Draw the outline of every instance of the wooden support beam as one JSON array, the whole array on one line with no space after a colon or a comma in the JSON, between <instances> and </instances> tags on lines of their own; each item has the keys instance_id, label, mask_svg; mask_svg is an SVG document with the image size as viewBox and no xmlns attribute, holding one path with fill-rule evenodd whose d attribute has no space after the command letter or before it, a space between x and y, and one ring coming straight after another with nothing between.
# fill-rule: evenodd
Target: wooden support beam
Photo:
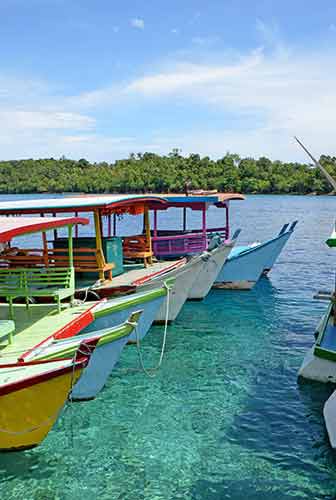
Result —
<instances>
[{"instance_id":1,"label":"wooden support beam","mask_svg":"<svg viewBox=\"0 0 336 500\"><path fill-rule=\"evenodd\" d=\"M152 243L151 236L150 225L149 210L147 206L145 206L144 209L144 224L145 228L146 240L147 241L149 250L151 255L148 258L149 264L151 265L153 264L152 257Z\"/></svg>"},{"instance_id":2,"label":"wooden support beam","mask_svg":"<svg viewBox=\"0 0 336 500\"><path fill-rule=\"evenodd\" d=\"M185 233L187 226L187 208L185 207L183 207L183 230Z\"/></svg>"},{"instance_id":3,"label":"wooden support beam","mask_svg":"<svg viewBox=\"0 0 336 500\"><path fill-rule=\"evenodd\" d=\"M43 250L43 258L45 267L49 267L48 250L48 245L46 231L44 231L42 232Z\"/></svg>"},{"instance_id":4,"label":"wooden support beam","mask_svg":"<svg viewBox=\"0 0 336 500\"><path fill-rule=\"evenodd\" d=\"M96 249L98 254L103 255L104 255L102 241L101 220L100 214L98 210L95 210L94 213L95 234L96 240ZM103 280L104 280L104 272L101 270L99 270L99 278Z\"/></svg>"}]
</instances>

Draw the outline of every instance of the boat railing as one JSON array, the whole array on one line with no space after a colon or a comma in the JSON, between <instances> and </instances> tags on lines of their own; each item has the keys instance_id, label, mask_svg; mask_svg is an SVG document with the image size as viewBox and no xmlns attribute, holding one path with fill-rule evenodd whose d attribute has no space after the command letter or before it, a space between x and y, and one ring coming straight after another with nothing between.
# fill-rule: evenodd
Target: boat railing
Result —
<instances>
[{"instance_id":1,"label":"boat railing","mask_svg":"<svg viewBox=\"0 0 336 500\"><path fill-rule=\"evenodd\" d=\"M185 234L179 234L163 236L154 236L152 239L153 251L156 256L165 256L188 255L196 254L207 249L207 235L203 233L187 233Z\"/></svg>"}]
</instances>

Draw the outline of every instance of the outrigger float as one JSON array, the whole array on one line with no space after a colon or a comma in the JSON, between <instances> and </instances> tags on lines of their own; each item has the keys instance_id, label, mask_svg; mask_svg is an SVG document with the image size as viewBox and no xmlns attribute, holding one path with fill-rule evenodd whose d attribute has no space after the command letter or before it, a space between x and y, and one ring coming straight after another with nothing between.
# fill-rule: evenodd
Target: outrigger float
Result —
<instances>
[{"instance_id":1,"label":"outrigger float","mask_svg":"<svg viewBox=\"0 0 336 500\"><path fill-rule=\"evenodd\" d=\"M156 260L152 245L149 210L167 205L167 201L162 197L149 195L98 195L5 202L0 204L0 215L19 215L36 214L47 216L67 213L78 215L83 213L93 218L95 234L91 236L83 235L76 229L73 247L73 258L76 282L76 291L75 296L82 299L113 298L123 294L146 293L166 287L165 283L171 278L175 281L170 291L168 321L172 321L176 318L188 297L202 299L208 292L215 278L214 273L204 273L204 267L208 268L221 257L222 262L228 250L232 248L234 242L226 240L220 250L213 251L209 248L190 257L184 257L171 260ZM27 249L24 262L38 264L45 262L50 268L67 265L67 239L59 235L56 230L52 241L47 241L41 249ZM143 214L143 231L135 236L117 235L118 219L124 216ZM155 315L155 321L163 322L167 319L166 307L163 303ZM24 259L20 255L12 253L6 255L11 265ZM111 326L104 323L104 327Z\"/></svg>"},{"instance_id":2,"label":"outrigger float","mask_svg":"<svg viewBox=\"0 0 336 500\"><path fill-rule=\"evenodd\" d=\"M165 259L191 255L207 250L211 252L215 261L202 270L203 274L208 273L216 274L213 285L216 288L248 290L252 288L262 275L267 274L272 268L295 228L297 221L284 225L277 236L262 243L258 242L243 246L233 246L241 230L237 230L230 241L230 225L229 214L230 202L234 200L245 200L244 196L239 193L213 193L209 195L198 193L182 196L170 195L166 197L167 204L153 207L154 214L153 251L156 257ZM158 213L169 208L182 208L182 230L158 230ZM207 211L211 208L218 208L224 210L223 223L220 227L208 227L207 222ZM201 229L188 228L187 209L202 212L202 225ZM190 289L189 298L197 298L197 293L195 289ZM201 278L196 283L202 283Z\"/></svg>"}]
</instances>

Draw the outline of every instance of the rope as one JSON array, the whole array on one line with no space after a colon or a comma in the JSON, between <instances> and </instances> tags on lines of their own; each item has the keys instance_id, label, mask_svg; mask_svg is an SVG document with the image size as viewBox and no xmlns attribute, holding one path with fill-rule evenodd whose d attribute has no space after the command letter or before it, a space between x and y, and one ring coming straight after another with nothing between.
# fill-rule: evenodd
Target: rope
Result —
<instances>
[{"instance_id":1,"label":"rope","mask_svg":"<svg viewBox=\"0 0 336 500\"><path fill-rule=\"evenodd\" d=\"M166 302L166 309L164 330L163 339L161 349L160 357L157 365L151 368L146 368L144 365L143 356L141 350L140 340L138 328L137 324L135 325L136 339L137 350L140 364L142 370L147 376L152 378L156 376L156 372L160 367L162 363L166 345L167 332L168 328L169 309L170 297L170 293L171 289L165 282L164 285L167 291Z\"/></svg>"}]
</instances>

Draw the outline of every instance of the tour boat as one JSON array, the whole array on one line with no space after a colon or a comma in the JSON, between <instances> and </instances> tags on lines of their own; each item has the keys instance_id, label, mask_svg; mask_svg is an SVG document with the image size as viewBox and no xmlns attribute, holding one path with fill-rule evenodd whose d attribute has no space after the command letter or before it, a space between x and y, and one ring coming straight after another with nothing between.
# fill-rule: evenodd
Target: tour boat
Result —
<instances>
[{"instance_id":1,"label":"tour boat","mask_svg":"<svg viewBox=\"0 0 336 500\"><path fill-rule=\"evenodd\" d=\"M166 198L167 204L162 206L156 205L153 209L154 226L152 236L153 251L156 257L160 259L173 259L177 257L186 256L192 260L196 256L203 261L196 278L193 282L187 297L190 300L201 300L208 294L233 247L234 247L239 232L236 233L232 239L229 238L228 229L228 212L226 212L227 219L225 228L216 229L227 231L227 237L223 238L209 234L207 226L207 211L211 204L209 200L209 196L177 196L171 195ZM162 211L170 208L177 208L182 209L182 218L183 230L160 230L158 227L158 214ZM187 209L201 212L201 229L197 230L188 230L187 223ZM215 196L216 199L220 199L222 203L231 199L243 199L242 195L236 194L224 194Z\"/></svg>"},{"instance_id":2,"label":"tour boat","mask_svg":"<svg viewBox=\"0 0 336 500\"><path fill-rule=\"evenodd\" d=\"M74 385L79 378L89 359L90 353L94 346L91 342L90 348L81 346L75 358L47 361L7 364L0 364L0 451L16 451L32 448L40 444L54 425ZM86 352L86 354L79 354L79 352Z\"/></svg>"},{"instance_id":3,"label":"tour boat","mask_svg":"<svg viewBox=\"0 0 336 500\"><path fill-rule=\"evenodd\" d=\"M297 223L285 224L277 236L262 243L258 242L245 246L233 246L240 230L236 231L235 235L230 240L229 206L232 200L245 200L244 195L237 193L229 193L205 194L197 193L184 196L170 195L166 197L167 204L153 206L154 216L153 247L154 254L159 258L175 258L179 256L192 255L201 251L210 250L214 254L215 248L224 245L222 249L224 256L221 266L218 266L218 271L213 284L214 288L237 289L251 289L263 274L267 274L272 268L289 238L292 234ZM169 208L183 208L183 228L179 230L158 230L158 213ZM207 222L207 212L211 208L224 209L223 224L219 227L208 227ZM202 212L202 225L201 229L188 228L187 219L187 209ZM194 283L194 289L190 293L190 298L198 298L195 291L202 280L198 279ZM213 271L215 274L215 268L213 264Z\"/></svg>"},{"instance_id":4,"label":"tour boat","mask_svg":"<svg viewBox=\"0 0 336 500\"><path fill-rule=\"evenodd\" d=\"M74 224L87 224L89 220L77 217L24 217L0 217L0 299L0 362L13 363L26 351L36 346L58 339L71 337L81 332L97 331L101 329L114 327L126 321L130 314L141 309L143 312L137 326L137 332L141 340L146 335L157 313L169 292L171 280L150 290L109 300L96 298L92 301L74 301L75 292L73 256L72 228ZM43 244L47 248L47 232L68 228L67 251L68 267L59 267L49 260L40 258L41 251L13 246L13 239L18 244L19 237L34 233L42 233Z\"/></svg>"},{"instance_id":5,"label":"tour boat","mask_svg":"<svg viewBox=\"0 0 336 500\"><path fill-rule=\"evenodd\" d=\"M76 297L92 300L104 297L109 299L125 293L145 292L164 287L165 279L174 278L169 299L169 309L166 315L165 304L160 307L155 319L159 321L166 319L170 321L174 320L181 309L197 276L206 261L198 256L189 259L179 258L172 261L164 261L154 262L150 229L149 209L167 203L164 198L152 195L105 195L83 196L12 201L0 203L0 214L9 215L41 214L45 216L69 213L77 215L81 213L92 216L94 221L94 232L93 236L80 235L77 226L73 243L73 261L76 283ZM54 238L39 249L28 249L26 253L27 262L31 262L30 258L34 256L34 266L39 260L54 268L68 265L68 240L55 231ZM129 215L143 215L143 231L134 236L117 236L118 219ZM12 252L7 258L14 265L20 256Z\"/></svg>"}]
</instances>

